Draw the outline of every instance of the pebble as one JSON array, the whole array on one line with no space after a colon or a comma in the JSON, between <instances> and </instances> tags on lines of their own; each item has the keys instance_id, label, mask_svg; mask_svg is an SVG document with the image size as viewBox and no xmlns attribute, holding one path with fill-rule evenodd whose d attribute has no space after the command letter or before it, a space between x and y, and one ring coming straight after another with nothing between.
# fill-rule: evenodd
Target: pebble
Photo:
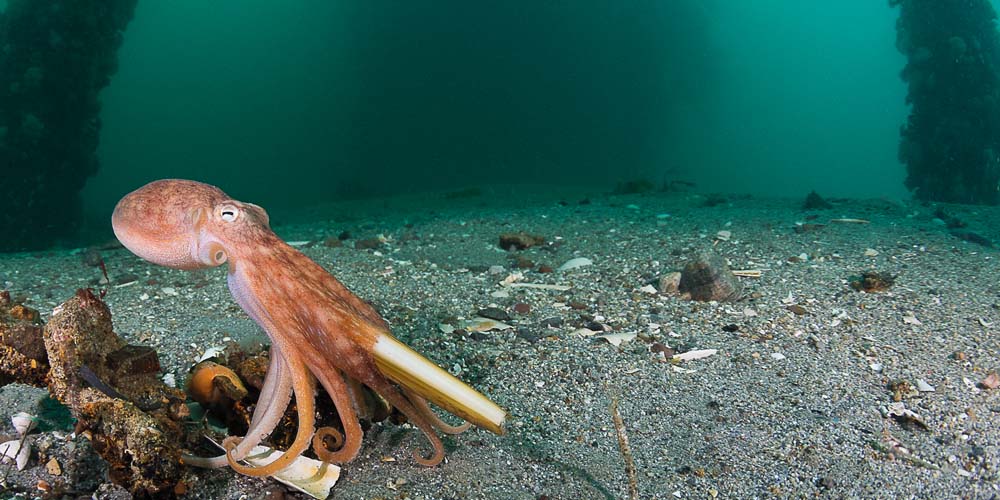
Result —
<instances>
[{"instance_id":1,"label":"pebble","mask_svg":"<svg viewBox=\"0 0 1000 500\"><path fill-rule=\"evenodd\" d=\"M61 467L57 460L53 456L46 464L46 469L48 473L55 476L59 476L62 472Z\"/></svg>"}]
</instances>

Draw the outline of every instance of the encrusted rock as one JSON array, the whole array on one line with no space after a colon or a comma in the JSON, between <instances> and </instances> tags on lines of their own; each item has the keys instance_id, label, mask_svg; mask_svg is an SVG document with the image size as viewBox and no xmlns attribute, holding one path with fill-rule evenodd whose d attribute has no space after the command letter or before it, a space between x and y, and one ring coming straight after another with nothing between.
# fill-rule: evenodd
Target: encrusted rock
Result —
<instances>
[{"instance_id":1,"label":"encrusted rock","mask_svg":"<svg viewBox=\"0 0 1000 500\"><path fill-rule=\"evenodd\" d=\"M127 344L112 331L111 315L106 305L88 290L79 290L76 296L58 307L44 329L44 339L51 367L49 389L52 395L68 407L78 422L78 431L90 430L95 451L108 462L110 479L127 488L136 496L156 496L170 492L181 476L180 452L184 434L178 419L184 417L184 393L163 384L157 372L159 364L152 350Z\"/></svg>"},{"instance_id":2,"label":"encrusted rock","mask_svg":"<svg viewBox=\"0 0 1000 500\"><path fill-rule=\"evenodd\" d=\"M698 255L696 259L685 266L680 278L679 290L681 294L690 295L691 300L706 301L735 301L742 297L742 285L731 271L724 258L711 252L706 252Z\"/></svg>"},{"instance_id":3,"label":"encrusted rock","mask_svg":"<svg viewBox=\"0 0 1000 500\"><path fill-rule=\"evenodd\" d=\"M47 376L49 369L42 333L42 326L38 312L21 304L13 304L8 291L0 291L0 386L15 382L44 387L47 382Z\"/></svg>"}]
</instances>

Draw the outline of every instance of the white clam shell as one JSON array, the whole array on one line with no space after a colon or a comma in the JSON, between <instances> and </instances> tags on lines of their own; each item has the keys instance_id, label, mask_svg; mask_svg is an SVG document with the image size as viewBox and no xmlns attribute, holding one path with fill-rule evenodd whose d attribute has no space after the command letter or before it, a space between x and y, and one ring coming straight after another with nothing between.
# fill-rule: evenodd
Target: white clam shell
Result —
<instances>
[{"instance_id":1,"label":"white clam shell","mask_svg":"<svg viewBox=\"0 0 1000 500\"><path fill-rule=\"evenodd\" d=\"M325 499L330 495L330 491L339 479L341 467L306 457L300 456L287 468L270 476L279 482L317 499ZM259 444L251 450L249 455L242 461L258 467L266 465L280 456L283 452ZM210 439L209 440L221 449L221 445Z\"/></svg>"},{"instance_id":2,"label":"white clam shell","mask_svg":"<svg viewBox=\"0 0 1000 500\"><path fill-rule=\"evenodd\" d=\"M12 440L0 444L0 460L4 463L9 463L13 461L19 471L24 469L27 465L31 452L31 448L29 444L20 440Z\"/></svg>"},{"instance_id":3,"label":"white clam shell","mask_svg":"<svg viewBox=\"0 0 1000 500\"><path fill-rule=\"evenodd\" d=\"M22 436L30 432L36 425L36 421L34 416L24 412L20 412L15 414L11 417L11 421L19 436Z\"/></svg>"},{"instance_id":4,"label":"white clam shell","mask_svg":"<svg viewBox=\"0 0 1000 500\"><path fill-rule=\"evenodd\" d=\"M569 260L562 265L556 270L561 271L566 271L586 266L593 265L593 261L587 258L583 257L578 257Z\"/></svg>"}]
</instances>

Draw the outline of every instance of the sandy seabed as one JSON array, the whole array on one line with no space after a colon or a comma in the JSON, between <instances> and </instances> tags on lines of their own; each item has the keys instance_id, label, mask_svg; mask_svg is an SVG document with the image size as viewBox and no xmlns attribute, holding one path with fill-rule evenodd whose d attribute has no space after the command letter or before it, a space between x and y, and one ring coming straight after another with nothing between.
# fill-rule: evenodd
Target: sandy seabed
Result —
<instances>
[{"instance_id":1,"label":"sandy seabed","mask_svg":"<svg viewBox=\"0 0 1000 500\"><path fill-rule=\"evenodd\" d=\"M1000 269L997 251L953 236L934 212L939 208L968 225L963 229L1000 242L1000 209L992 207L935 206L879 200L835 200L833 209L803 211L802 200L675 193L616 195L573 189L534 189L521 187L340 203L295 213L271 213L275 230L382 312L400 338L510 411L509 434L499 437L478 429L446 439L447 461L434 469L420 466L410 458L412 449L427 450L425 439L411 427L378 423L366 436L360 457L345 466L333 498L454 498L595 499L630 498L630 468L640 498L997 498L1000 494L1000 392L980 385L1000 364ZM112 283L107 297L117 332L130 342L156 347L164 370L182 384L195 360L208 348L230 339L247 342L263 334L230 298L222 269L186 273L149 265L123 249L102 250ZM0 285L47 316L79 287L101 287L99 269L85 265L79 251L60 250L31 254L0 255ZM127 497L125 491L107 484L100 460L77 449L88 445L70 433L31 435L33 445L62 460L61 475L54 475L34 457L25 471L9 471L7 482L36 497L39 478L85 496ZM693 302L653 291L659 277L680 269L701 250L722 254L735 270L761 270L760 277L742 277L745 299L733 303ZM269 480L248 478L223 470L194 470L187 483L189 498L256 498L298 495ZM0 390L0 433L13 434L8 417L19 410L35 414L45 391L12 384ZM473 317L490 306L507 312L512 330L446 334L439 324ZM499 234L520 230L546 237L547 244L511 253L498 247ZM895 278L887 292L854 291L849 282L867 270ZM617 346L579 329L599 324L632 338ZM715 348L715 355L692 361L670 362L664 347L676 352ZM568 291L500 285L518 271L521 283L568 285ZM568 271L538 272L541 264L553 268L580 256L593 264ZM382 236L384 243L378 249L354 249L355 241ZM321 243L346 231L351 235L340 248ZM618 431L628 436L631 453L621 452ZM823 225L810 231L794 231L797 222ZM865 219L867 224L829 222L839 218ZM616 426L611 407L615 401L622 425ZM527 304L530 312L515 312L514 304ZM905 408L911 417L892 416Z\"/></svg>"}]
</instances>

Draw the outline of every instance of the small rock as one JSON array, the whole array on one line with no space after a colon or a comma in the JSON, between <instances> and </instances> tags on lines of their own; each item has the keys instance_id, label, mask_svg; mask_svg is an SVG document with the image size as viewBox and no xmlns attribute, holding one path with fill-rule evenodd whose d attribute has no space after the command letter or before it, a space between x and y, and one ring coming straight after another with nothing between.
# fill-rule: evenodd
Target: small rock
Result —
<instances>
[{"instance_id":1,"label":"small rock","mask_svg":"<svg viewBox=\"0 0 1000 500\"><path fill-rule=\"evenodd\" d=\"M378 249L382 247L383 243L382 239L376 238L365 238L367 239L356 240L354 246L356 250Z\"/></svg>"},{"instance_id":2,"label":"small rock","mask_svg":"<svg viewBox=\"0 0 1000 500\"><path fill-rule=\"evenodd\" d=\"M46 469L48 473L52 475L57 476L61 475L62 471L60 466L57 460L53 456L46 464Z\"/></svg>"},{"instance_id":3,"label":"small rock","mask_svg":"<svg viewBox=\"0 0 1000 500\"><path fill-rule=\"evenodd\" d=\"M803 210L815 210L828 209L832 208L832 205L824 199L817 193L815 191L811 191L807 196L803 204Z\"/></svg>"},{"instance_id":4,"label":"small rock","mask_svg":"<svg viewBox=\"0 0 1000 500\"><path fill-rule=\"evenodd\" d=\"M742 292L742 285L721 256L713 253L702 253L697 256L695 260L687 265L681 275L679 286L679 292L689 294L692 300L703 301L734 301L740 299Z\"/></svg>"},{"instance_id":5,"label":"small rock","mask_svg":"<svg viewBox=\"0 0 1000 500\"><path fill-rule=\"evenodd\" d=\"M981 383L981 387L988 389L995 389L1000 387L1000 378L996 371L991 371L987 376Z\"/></svg>"},{"instance_id":6,"label":"small rock","mask_svg":"<svg viewBox=\"0 0 1000 500\"><path fill-rule=\"evenodd\" d=\"M479 316L504 322L512 320L510 316L506 311L495 307L488 307L479 310L476 314Z\"/></svg>"},{"instance_id":7,"label":"small rock","mask_svg":"<svg viewBox=\"0 0 1000 500\"><path fill-rule=\"evenodd\" d=\"M545 238L541 236L529 234L524 232L518 232L516 233L504 233L499 236L499 247L508 251L519 250L523 250L534 246L544 244Z\"/></svg>"},{"instance_id":8,"label":"small rock","mask_svg":"<svg viewBox=\"0 0 1000 500\"><path fill-rule=\"evenodd\" d=\"M657 289L660 293L667 294L673 294L678 293L682 274L681 272L672 272L660 277L657 281Z\"/></svg>"},{"instance_id":9,"label":"small rock","mask_svg":"<svg viewBox=\"0 0 1000 500\"><path fill-rule=\"evenodd\" d=\"M563 321L562 317L551 317L543 319L540 323L540 326L544 328L556 328L562 325Z\"/></svg>"},{"instance_id":10,"label":"small rock","mask_svg":"<svg viewBox=\"0 0 1000 500\"><path fill-rule=\"evenodd\" d=\"M808 312L805 307L797 304L787 305L786 309L796 315L804 315Z\"/></svg>"},{"instance_id":11,"label":"small rock","mask_svg":"<svg viewBox=\"0 0 1000 500\"><path fill-rule=\"evenodd\" d=\"M531 306L526 303L521 302L514 304L513 309L516 313L521 314L528 314L531 310Z\"/></svg>"}]
</instances>

